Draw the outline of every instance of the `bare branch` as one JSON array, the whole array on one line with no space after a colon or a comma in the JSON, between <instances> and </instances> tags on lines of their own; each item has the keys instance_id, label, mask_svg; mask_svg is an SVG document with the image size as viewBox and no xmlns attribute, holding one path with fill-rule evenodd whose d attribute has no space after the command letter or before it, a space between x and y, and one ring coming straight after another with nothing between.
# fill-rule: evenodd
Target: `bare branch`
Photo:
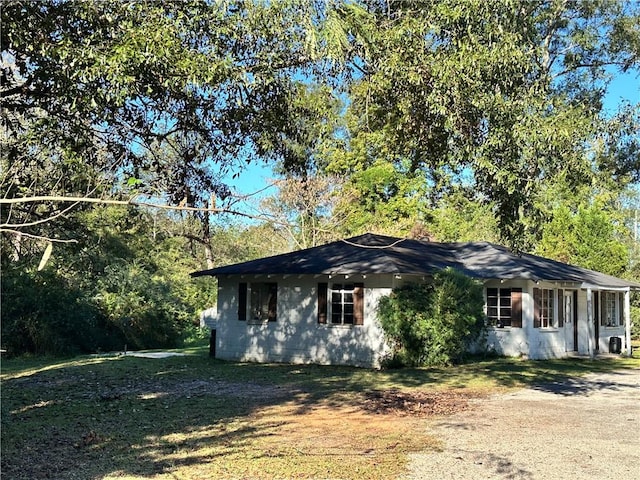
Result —
<instances>
[{"instance_id":1,"label":"bare branch","mask_svg":"<svg viewBox=\"0 0 640 480\"><path fill-rule=\"evenodd\" d=\"M31 197L20 197L4 199L0 199L0 204L36 203L38 202L79 203L90 203L116 205L131 206L146 206L163 209L176 210L201 211L211 211L213 210L205 207L174 206L135 201L136 195L128 200L121 200L87 197L50 196L33 196Z\"/></svg>"},{"instance_id":2,"label":"bare branch","mask_svg":"<svg viewBox=\"0 0 640 480\"><path fill-rule=\"evenodd\" d=\"M195 207L187 206L175 206L135 200L135 196L128 200L100 199L102 198L84 197L48 196L34 196L32 197L21 197L5 199L0 199L0 205L4 204L35 203L39 202L80 203L90 203L110 205L132 206L136 206L176 211L206 212L217 214L228 214L256 220L267 220L263 215L253 215L238 211L225 208ZM19 225L10 225L15 228L26 226L28 224L21 224ZM272 220L268 220L274 223L282 223ZM7 225L0 225L0 227L9 226ZM10 230L2 230L9 232Z\"/></svg>"},{"instance_id":3,"label":"bare branch","mask_svg":"<svg viewBox=\"0 0 640 480\"><path fill-rule=\"evenodd\" d=\"M49 242L64 243L78 243L78 240L74 239L56 239L43 236L35 235L22 232L16 230L0 228L0 232L9 233L26 237L39 240L44 240Z\"/></svg>"},{"instance_id":4,"label":"bare branch","mask_svg":"<svg viewBox=\"0 0 640 480\"><path fill-rule=\"evenodd\" d=\"M54 214L49 217L41 219L36 221L17 224L6 223L4 224L0 224L0 228L8 227L9 228L21 228L29 226L33 226L49 222L69 212L75 208L80 202L75 202L70 206Z\"/></svg>"}]
</instances>

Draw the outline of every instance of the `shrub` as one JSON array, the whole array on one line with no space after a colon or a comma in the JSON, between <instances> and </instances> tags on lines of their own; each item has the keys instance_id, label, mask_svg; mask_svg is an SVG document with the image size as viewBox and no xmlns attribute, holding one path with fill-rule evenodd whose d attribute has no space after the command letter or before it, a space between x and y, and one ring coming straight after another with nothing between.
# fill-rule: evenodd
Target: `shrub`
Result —
<instances>
[{"instance_id":1,"label":"shrub","mask_svg":"<svg viewBox=\"0 0 640 480\"><path fill-rule=\"evenodd\" d=\"M66 279L51 271L33 272L25 272L18 269L4 269L2 279L1 302L2 316L1 331L2 347L7 349L9 356L30 353L44 355L63 355L92 352L100 348L106 349L122 343L117 333L105 328L105 318L97 307L80 291L69 284Z\"/></svg>"},{"instance_id":2,"label":"shrub","mask_svg":"<svg viewBox=\"0 0 640 480\"><path fill-rule=\"evenodd\" d=\"M392 349L392 356L388 363L395 364L401 362L406 365L418 366L429 365L447 365L461 362L469 345L479 337L483 329L484 321L483 307L484 303L482 285L466 276L452 269L446 269L437 273L430 283L408 284L394 290L390 296L381 298L378 307L378 315L383 329Z\"/></svg>"}]
</instances>

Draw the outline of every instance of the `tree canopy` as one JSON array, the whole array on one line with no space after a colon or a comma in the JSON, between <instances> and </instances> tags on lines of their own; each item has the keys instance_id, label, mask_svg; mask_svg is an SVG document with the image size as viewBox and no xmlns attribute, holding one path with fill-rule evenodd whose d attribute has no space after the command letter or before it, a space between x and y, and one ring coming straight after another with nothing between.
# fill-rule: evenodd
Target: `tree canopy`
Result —
<instances>
[{"instance_id":1,"label":"tree canopy","mask_svg":"<svg viewBox=\"0 0 640 480\"><path fill-rule=\"evenodd\" d=\"M628 103L613 111L603 103L610 80L620 72L637 76L640 69L640 3L604 0L340 0L320 1L294 0L230 2L144 0L115 2L8 0L0 8L0 208L3 316L10 311L11 321L2 325L30 339L17 347L26 350L55 350L53 331L71 337L79 324L105 332L103 348L113 339L147 345L166 341L145 328L158 319L165 332L188 331L199 308L212 303L216 292L196 293L186 277L188 271L371 231L445 241L489 240L622 276L637 272L637 216L630 192L640 179L640 105ZM232 190L226 181L258 161L273 167L277 190L250 213L240 205L246 197ZM56 309L37 308L27 291L60 307L78 305L75 314L62 323ZM260 220L252 225L237 226L224 214L233 211ZM97 349L97 345L79 338L68 341L79 349Z\"/></svg>"},{"instance_id":2,"label":"tree canopy","mask_svg":"<svg viewBox=\"0 0 640 480\"><path fill-rule=\"evenodd\" d=\"M381 172L381 162L386 162L388 183L400 171L405 178L423 174L429 193L423 196L425 209L436 208L441 197L455 187L472 185L476 201L492 204L502 238L516 248L531 247L526 235L537 235L542 214L535 201L545 184L560 180L571 187L590 183L595 175L615 177L621 184L637 178L638 113L619 112L626 120L608 117L603 110L603 96L612 71L627 71L638 67L638 5L625 2L593 1L570 2L550 1L495 1L468 0L451 2L433 1L413 2L367 2L368 14L349 27L353 33L354 67L358 73L349 85L348 140L331 161L332 170L358 172L353 177L354 188L375 192L363 171ZM372 211L364 194L359 205L363 214Z\"/></svg>"},{"instance_id":3,"label":"tree canopy","mask_svg":"<svg viewBox=\"0 0 640 480\"><path fill-rule=\"evenodd\" d=\"M91 2L62 1L48 2L5 1L2 14L2 182L3 197L64 196L107 196L140 193L167 199L174 204L208 205L212 193L223 200L229 193L219 178L240 168L243 163L269 160L299 164L297 145L305 116L323 120L321 103L304 104L298 99L308 91L300 76L312 77L319 44L312 41L315 10L305 2L165 2L161 1ZM4 210L3 221L11 214L12 223L29 232L28 217L49 218L61 212L57 205L16 205Z\"/></svg>"}]
</instances>

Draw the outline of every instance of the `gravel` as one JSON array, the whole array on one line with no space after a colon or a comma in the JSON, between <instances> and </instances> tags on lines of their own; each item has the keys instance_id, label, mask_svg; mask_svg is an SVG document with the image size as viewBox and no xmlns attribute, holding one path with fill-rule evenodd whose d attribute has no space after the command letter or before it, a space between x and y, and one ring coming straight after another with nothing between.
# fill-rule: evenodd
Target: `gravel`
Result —
<instances>
[{"instance_id":1,"label":"gravel","mask_svg":"<svg viewBox=\"0 0 640 480\"><path fill-rule=\"evenodd\" d=\"M595 374L563 382L547 384L473 401L474 405L468 410L431 421L426 426L430 432L443 440L443 451L412 454L409 474L405 479L579 479L629 479L640 478L640 370L622 370L614 372Z\"/></svg>"}]
</instances>

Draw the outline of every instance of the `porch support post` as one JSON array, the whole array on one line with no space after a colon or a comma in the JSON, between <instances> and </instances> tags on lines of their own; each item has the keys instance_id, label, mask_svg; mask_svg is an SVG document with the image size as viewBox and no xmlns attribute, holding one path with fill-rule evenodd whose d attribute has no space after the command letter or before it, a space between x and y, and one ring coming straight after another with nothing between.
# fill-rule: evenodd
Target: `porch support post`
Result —
<instances>
[{"instance_id":1,"label":"porch support post","mask_svg":"<svg viewBox=\"0 0 640 480\"><path fill-rule=\"evenodd\" d=\"M587 297L587 316L588 338L588 352L591 359L595 359L594 340L593 309L592 300L592 289L588 286L586 291Z\"/></svg>"},{"instance_id":2,"label":"porch support post","mask_svg":"<svg viewBox=\"0 0 640 480\"><path fill-rule=\"evenodd\" d=\"M625 327L625 337L626 353L630 358L632 354L631 343L631 323L630 300L630 287L624 293L624 305Z\"/></svg>"}]
</instances>

